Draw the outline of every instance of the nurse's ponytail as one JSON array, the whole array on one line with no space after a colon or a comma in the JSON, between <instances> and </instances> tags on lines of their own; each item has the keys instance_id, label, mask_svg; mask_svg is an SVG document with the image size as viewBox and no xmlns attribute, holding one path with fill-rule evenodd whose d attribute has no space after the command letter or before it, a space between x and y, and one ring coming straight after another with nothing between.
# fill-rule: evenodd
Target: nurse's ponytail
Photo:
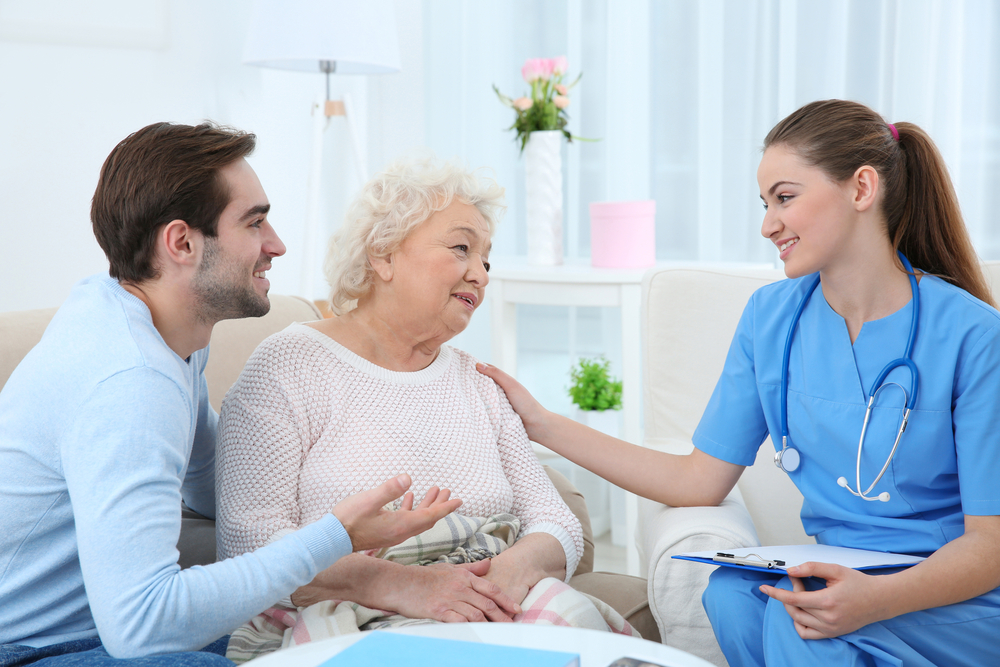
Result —
<instances>
[{"instance_id":1,"label":"nurse's ponytail","mask_svg":"<svg viewBox=\"0 0 1000 667\"><path fill-rule=\"evenodd\" d=\"M930 137L919 127L910 123L888 124L874 111L858 103L839 100L829 100L811 103L797 110L774 127L765 139L764 148L779 144L791 148L809 164L821 168L835 181L842 182L852 177L860 166L869 165L879 173L882 191L882 208L890 241L916 267L956 285L988 304L995 305L961 215L957 197L942 157Z\"/></svg>"}]
</instances>

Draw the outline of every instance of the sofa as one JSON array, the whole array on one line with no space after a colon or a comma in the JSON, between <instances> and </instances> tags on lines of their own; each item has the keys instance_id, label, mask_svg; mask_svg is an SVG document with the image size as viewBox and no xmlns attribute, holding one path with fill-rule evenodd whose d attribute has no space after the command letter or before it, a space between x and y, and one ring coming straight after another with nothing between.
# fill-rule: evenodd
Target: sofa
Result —
<instances>
[{"instance_id":1,"label":"sofa","mask_svg":"<svg viewBox=\"0 0 1000 667\"><path fill-rule=\"evenodd\" d=\"M246 361L260 342L269 335L283 329L290 323L320 319L320 312L313 303L299 297L277 295L271 297L271 310L265 317L223 321L215 326L211 340L211 354L205 371L211 403L218 411L226 393L238 377ZM659 641L659 630L648 606L646 580L619 574L593 571L594 554L593 535L583 496L556 470L545 468L562 496L581 521L584 531L585 550L575 574L569 583L575 588L604 601L621 613L647 640ZM0 391L18 363L40 339L56 308L0 313ZM181 567L211 563L216 559L214 521L182 508L182 530L178 545Z\"/></svg>"},{"instance_id":2,"label":"sofa","mask_svg":"<svg viewBox=\"0 0 1000 667\"><path fill-rule=\"evenodd\" d=\"M649 602L663 643L694 654L718 665L727 665L700 602L712 566L671 558L676 554L693 551L719 550L762 545L803 544L815 541L804 533L799 517L803 498L788 476L773 464L774 445L768 439L760 448L755 465L747 469L730 495L719 507L674 508L640 498L636 539L642 575L647 578ZM692 450L691 438L720 375L736 325L752 292L785 276L779 269L654 268L644 276L642 294L644 445L672 454L686 454ZM994 295L1000 296L1000 262L988 262L983 266Z\"/></svg>"}]
</instances>

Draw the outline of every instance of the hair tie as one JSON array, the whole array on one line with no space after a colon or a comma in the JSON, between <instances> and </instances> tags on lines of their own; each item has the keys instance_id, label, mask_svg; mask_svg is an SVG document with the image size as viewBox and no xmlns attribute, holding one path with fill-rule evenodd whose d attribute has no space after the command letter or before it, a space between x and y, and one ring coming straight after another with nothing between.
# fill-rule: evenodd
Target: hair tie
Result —
<instances>
[{"instance_id":1,"label":"hair tie","mask_svg":"<svg viewBox=\"0 0 1000 667\"><path fill-rule=\"evenodd\" d=\"M900 138L898 131L894 124L888 123L887 125L893 137L898 142Z\"/></svg>"}]
</instances>

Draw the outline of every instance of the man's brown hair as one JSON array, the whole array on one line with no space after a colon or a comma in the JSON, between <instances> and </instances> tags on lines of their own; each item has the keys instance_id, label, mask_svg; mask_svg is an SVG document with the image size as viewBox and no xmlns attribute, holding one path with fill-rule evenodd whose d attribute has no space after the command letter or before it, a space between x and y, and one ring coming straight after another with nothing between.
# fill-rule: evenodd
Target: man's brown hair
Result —
<instances>
[{"instance_id":1,"label":"man's brown hair","mask_svg":"<svg viewBox=\"0 0 1000 667\"><path fill-rule=\"evenodd\" d=\"M194 126L156 122L132 134L119 143L104 162L92 202L91 217L94 233L110 264L109 272L112 277L122 282L139 283L158 277L159 270L154 261L157 236L162 227L173 220L182 220L207 237L216 237L219 217L229 203L230 193L220 169L252 153L256 143L256 135L209 123Z\"/></svg>"}]
</instances>

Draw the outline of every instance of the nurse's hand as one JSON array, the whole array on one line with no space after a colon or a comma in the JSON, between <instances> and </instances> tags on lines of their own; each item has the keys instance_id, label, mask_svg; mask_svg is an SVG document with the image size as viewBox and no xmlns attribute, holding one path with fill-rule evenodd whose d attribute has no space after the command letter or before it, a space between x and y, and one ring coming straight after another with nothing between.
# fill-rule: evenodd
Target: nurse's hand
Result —
<instances>
[{"instance_id":1,"label":"nurse's hand","mask_svg":"<svg viewBox=\"0 0 1000 667\"><path fill-rule=\"evenodd\" d=\"M766 585L760 587L761 591L772 598L781 602L792 619L797 633L804 639L817 639L837 637L892 616L886 605L886 596L880 594L879 576L871 576L850 568L835 564L808 562L787 570L794 589L790 591ZM826 581L826 588L813 591L807 591L801 579L808 577L817 577Z\"/></svg>"},{"instance_id":2,"label":"nurse's hand","mask_svg":"<svg viewBox=\"0 0 1000 667\"><path fill-rule=\"evenodd\" d=\"M479 362L476 367L479 372L494 380L504 391L514 410L522 420L529 439L538 442L544 442L546 426L546 422L551 413L547 410L515 379L495 366Z\"/></svg>"}]
</instances>

